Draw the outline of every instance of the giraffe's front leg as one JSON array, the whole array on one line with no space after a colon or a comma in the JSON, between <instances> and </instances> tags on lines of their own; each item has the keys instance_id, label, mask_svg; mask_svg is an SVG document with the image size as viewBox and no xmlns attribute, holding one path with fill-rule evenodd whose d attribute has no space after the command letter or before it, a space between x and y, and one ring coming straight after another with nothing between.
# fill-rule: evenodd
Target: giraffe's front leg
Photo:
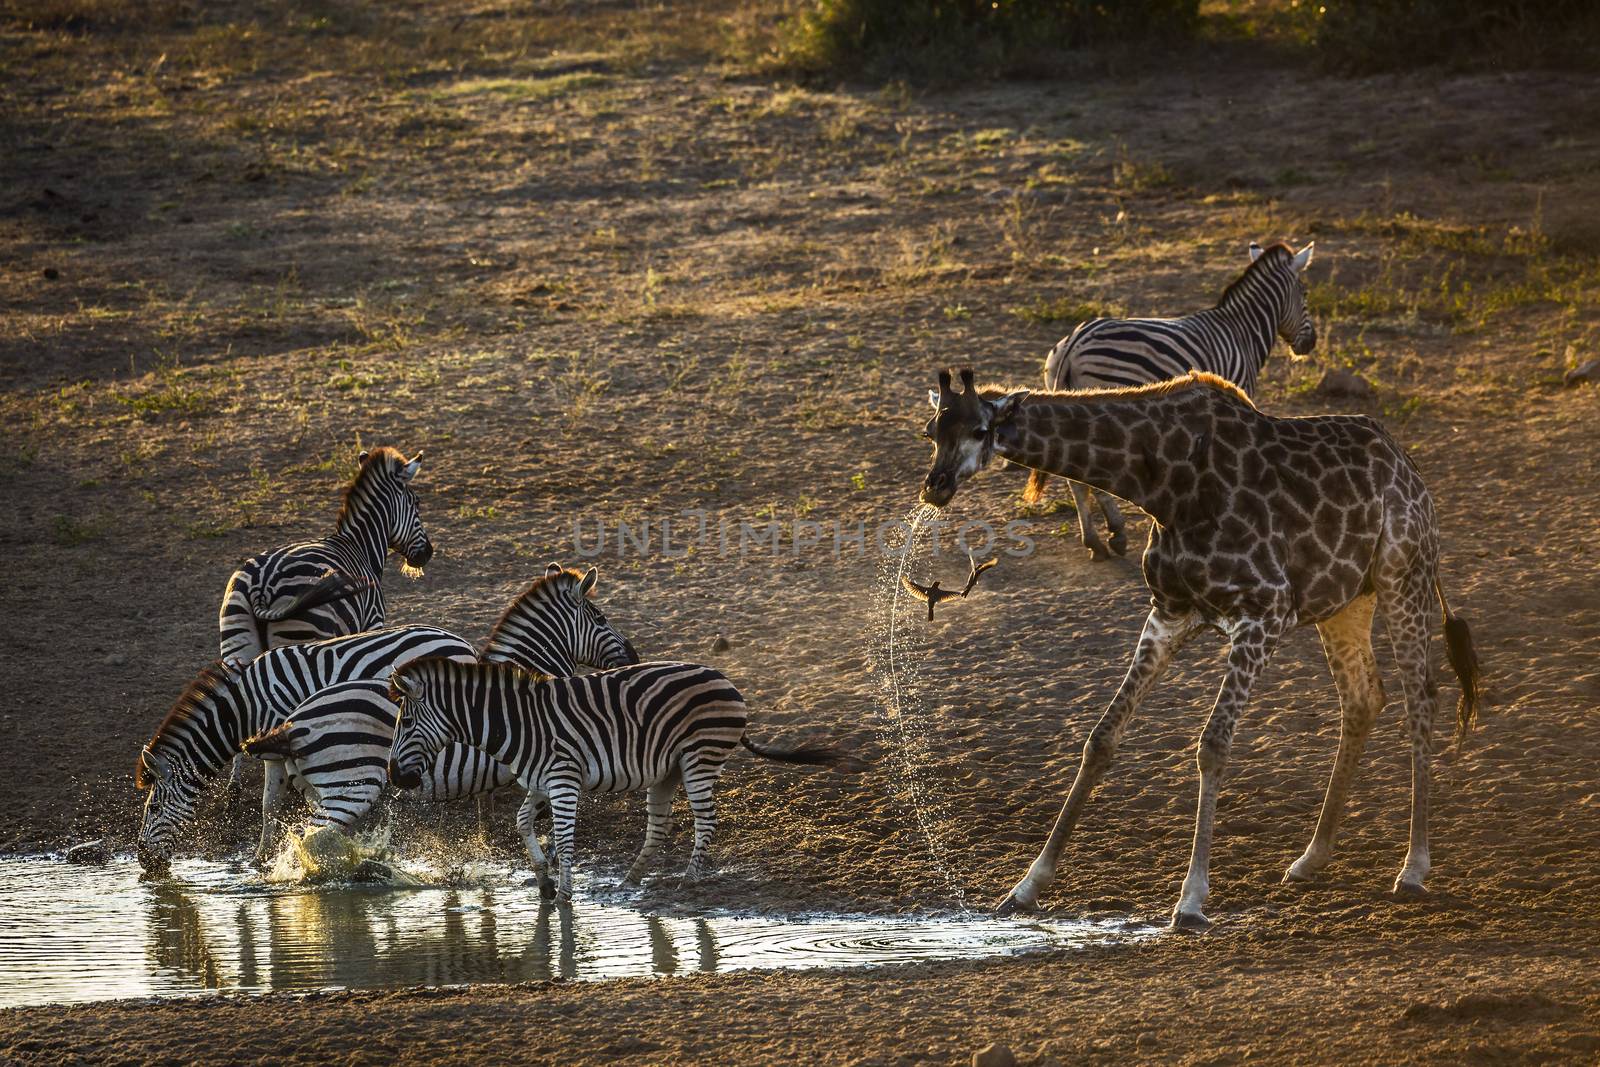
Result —
<instances>
[{"instance_id":1,"label":"giraffe's front leg","mask_svg":"<svg viewBox=\"0 0 1600 1067\"><path fill-rule=\"evenodd\" d=\"M1197 759L1200 775L1200 789L1191 860L1172 918L1173 929L1202 930L1211 924L1202 910L1209 891L1209 857L1218 794L1225 771L1237 722L1247 701L1252 684L1268 661L1282 627L1249 620L1236 623L1230 630L1231 645L1226 676L1200 740Z\"/></svg>"},{"instance_id":2,"label":"giraffe's front leg","mask_svg":"<svg viewBox=\"0 0 1600 1067\"><path fill-rule=\"evenodd\" d=\"M1092 559L1097 561L1110 559L1110 554L1094 525L1092 503L1090 489L1076 480L1069 483L1079 521L1081 541L1085 548L1090 551Z\"/></svg>"},{"instance_id":3,"label":"giraffe's front leg","mask_svg":"<svg viewBox=\"0 0 1600 1067\"><path fill-rule=\"evenodd\" d=\"M1199 628L1194 616L1187 614L1168 614L1154 607L1148 616L1130 667L1107 711L1093 729L1085 745L1080 766L1068 796L1044 846L1022 880L1000 904L996 913L1004 915L1036 908L1041 891L1054 880L1058 858L1086 802L1112 758L1129 721L1148 692L1184 641Z\"/></svg>"}]
</instances>

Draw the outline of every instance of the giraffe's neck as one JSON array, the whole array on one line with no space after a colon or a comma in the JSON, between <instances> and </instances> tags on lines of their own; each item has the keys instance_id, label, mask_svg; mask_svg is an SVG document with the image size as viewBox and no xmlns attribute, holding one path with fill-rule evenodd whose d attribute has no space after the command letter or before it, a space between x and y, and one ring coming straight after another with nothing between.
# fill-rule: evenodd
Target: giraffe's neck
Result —
<instances>
[{"instance_id":1,"label":"giraffe's neck","mask_svg":"<svg viewBox=\"0 0 1600 1067\"><path fill-rule=\"evenodd\" d=\"M996 432L995 452L1012 463L1073 479L1138 505L1162 525L1171 525L1191 505L1196 486L1197 452L1204 450L1210 419L1205 407L1208 399L1198 388L1160 396L1133 399L1099 395L1034 395L1024 402L1015 417Z\"/></svg>"}]
</instances>

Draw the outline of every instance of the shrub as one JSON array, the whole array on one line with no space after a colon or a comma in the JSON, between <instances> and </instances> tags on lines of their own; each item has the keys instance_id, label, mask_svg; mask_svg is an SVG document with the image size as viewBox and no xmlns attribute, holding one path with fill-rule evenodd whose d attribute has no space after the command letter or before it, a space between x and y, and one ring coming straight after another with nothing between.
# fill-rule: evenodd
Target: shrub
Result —
<instances>
[{"instance_id":1,"label":"shrub","mask_svg":"<svg viewBox=\"0 0 1600 1067\"><path fill-rule=\"evenodd\" d=\"M790 65L803 71L905 76L924 80L951 81L1018 68L1038 68L1040 53L1126 40L1187 35L1198 15L1198 0L818 0L785 26L780 54Z\"/></svg>"},{"instance_id":2,"label":"shrub","mask_svg":"<svg viewBox=\"0 0 1600 1067\"><path fill-rule=\"evenodd\" d=\"M1316 45L1330 65L1339 69L1362 71L1404 68L1438 64L1516 66L1567 65L1600 68L1600 5L1593 0L1323 0L1314 33Z\"/></svg>"}]
</instances>

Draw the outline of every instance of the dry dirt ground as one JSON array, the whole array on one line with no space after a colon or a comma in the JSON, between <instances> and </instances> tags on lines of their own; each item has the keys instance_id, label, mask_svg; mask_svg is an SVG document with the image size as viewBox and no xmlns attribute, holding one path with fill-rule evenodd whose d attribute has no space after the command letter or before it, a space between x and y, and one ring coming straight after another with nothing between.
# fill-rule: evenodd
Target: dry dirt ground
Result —
<instances>
[{"instance_id":1,"label":"dry dirt ground","mask_svg":"<svg viewBox=\"0 0 1600 1067\"><path fill-rule=\"evenodd\" d=\"M805 87L751 72L765 11L712 5L309 4L151 6L148 19L85 0L38 21L0 3L0 501L0 620L0 851L36 850L98 835L128 841L138 807L130 776L137 748L215 645L214 610L231 563L251 551L328 527L357 448L376 442L427 450L420 496L439 555L418 584L390 576L392 620L439 623L476 638L547 559L577 562L573 524L658 519L701 507L716 521L877 523L905 513L925 468L924 393L941 365L1032 385L1050 344L1098 309L1165 314L1207 305L1241 267L1249 240L1317 240L1311 291L1323 339L1311 361L1269 363L1259 402L1273 414L1359 409L1378 415L1414 454L1438 501L1450 602L1475 627L1491 706L1474 740L1437 760L1431 896L1401 903L1386 894L1403 852L1409 771L1396 706L1379 720L1334 865L1311 887L1278 884L1309 836L1337 739L1337 703L1313 632L1296 634L1259 685L1221 801L1208 934L1022 961L833 974L731 975L607 984L0 1011L0 1059L68 1061L502 1059L949 1062L994 1039L1042 1062L1594 1062L1600 1048L1600 507L1596 387L1561 388L1561 371L1600 352L1600 81L1558 74L1335 78L1236 41L1146 63L1129 54L1048 80L944 91ZM684 556L606 546L600 599L645 655L712 661L742 685L763 736L830 735L878 762L865 774L793 773L736 760L722 790L721 877L697 893L735 908L947 909L953 894L895 797L868 648L881 611L875 549L721 552L714 542ZM929 766L956 881L978 902L999 897L1030 861L1130 652L1146 599L1133 559L1091 564L1061 503L1024 511L1017 477L996 471L958 497L957 518L1026 521L1035 546L925 628ZM1047 903L1056 912L1164 920L1186 863L1195 792L1194 743L1219 676L1219 640L1197 641L1148 703L1079 830ZM643 826L638 804L597 803L584 815L584 858L601 866L625 855ZM1376 385L1370 401L1328 400L1312 389L1325 368L1343 366ZM211 848L248 835L213 806Z\"/></svg>"}]
</instances>

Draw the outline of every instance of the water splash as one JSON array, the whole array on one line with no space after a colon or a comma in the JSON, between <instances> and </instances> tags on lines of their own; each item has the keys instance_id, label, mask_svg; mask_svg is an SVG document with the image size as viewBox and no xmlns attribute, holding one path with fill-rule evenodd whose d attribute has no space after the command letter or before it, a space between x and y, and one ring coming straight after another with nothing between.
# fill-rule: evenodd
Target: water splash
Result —
<instances>
[{"instance_id":1,"label":"water splash","mask_svg":"<svg viewBox=\"0 0 1600 1067\"><path fill-rule=\"evenodd\" d=\"M892 536L879 565L878 594L888 608L874 628L873 659L884 710L880 739L891 755L891 784L895 797L925 839L931 861L961 910L969 911L963 886L955 871L943 829L953 823L947 800L929 770L933 755L930 741L933 725L919 691L919 669L926 650L926 628L904 624L912 613L920 613L921 604L906 593L903 578L928 542L929 520L938 510L923 503L909 512L901 522L905 532L897 542Z\"/></svg>"}]
</instances>

